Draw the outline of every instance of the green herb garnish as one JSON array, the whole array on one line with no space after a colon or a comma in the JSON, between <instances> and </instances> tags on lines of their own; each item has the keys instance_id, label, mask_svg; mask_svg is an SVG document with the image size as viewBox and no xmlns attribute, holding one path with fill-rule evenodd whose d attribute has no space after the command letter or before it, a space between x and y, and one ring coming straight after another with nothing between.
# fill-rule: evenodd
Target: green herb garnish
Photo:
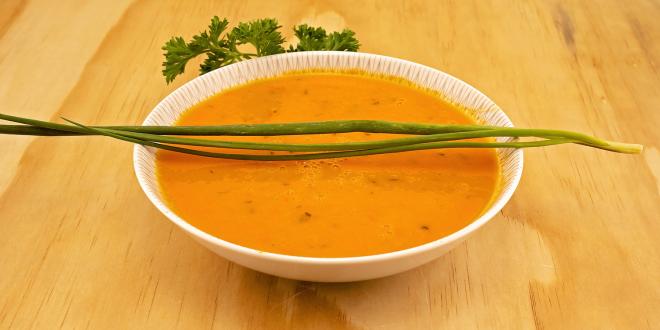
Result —
<instances>
[{"instance_id":1,"label":"green herb garnish","mask_svg":"<svg viewBox=\"0 0 660 330\"><path fill-rule=\"evenodd\" d=\"M474 125L447 125L369 120L339 120L333 121L271 124L249 124L206 126L88 126L67 120L71 125L53 123L15 116L0 114L0 119L23 125L0 125L0 134L47 136L77 136L100 135L151 147L178 152L208 157L244 160L273 161L280 160L302 160L351 157L429 149L460 148L529 148L571 143L622 153L641 153L642 145L609 141L580 133L561 130L535 129ZM353 31L347 29L329 34L322 28L305 25L294 26L294 33L299 42L285 50L283 46L284 39L279 31L280 27L275 19L261 19L239 24L227 33L228 21L214 16L208 29L195 36L188 43L181 37L173 37L163 47L165 58L163 73L168 83L184 71L189 60L204 53L207 57L199 67L202 74L223 66L255 57L288 52L320 50L357 51L359 44ZM265 136L345 133L352 132L400 134L411 135L406 137L376 141L305 144L225 141L185 137L179 136ZM291 154L277 154L263 155L236 153L225 153L187 148L183 146L230 149L277 151L287 151ZM486 137L534 138L526 141L515 140L507 142L479 142L462 140ZM238 49L241 45L251 45L253 52Z\"/></svg>"},{"instance_id":2,"label":"green herb garnish","mask_svg":"<svg viewBox=\"0 0 660 330\"><path fill-rule=\"evenodd\" d=\"M572 143L620 153L639 153L644 149L641 145L609 141L584 134L570 131L473 125L449 125L383 121L373 120L347 120L316 122L270 124L252 124L205 126L87 126L70 121L73 125L60 124L1 114L0 119L20 123L25 125L0 125L0 134L58 136L102 135L147 146L178 152L208 157L244 160L274 161L279 160L303 160L350 157L431 149L460 148L527 148ZM173 136L261 136L348 133L359 132L415 135L416 136L376 141L310 144L223 141ZM205 151L181 147L186 145L228 149L281 151L288 151L293 154L277 155L261 155ZM510 137L537 138L531 141L487 142L460 141L480 137Z\"/></svg>"},{"instance_id":3,"label":"green herb garnish","mask_svg":"<svg viewBox=\"0 0 660 330\"><path fill-rule=\"evenodd\" d=\"M294 33L299 41L297 45L290 45L287 51L283 46L285 40L279 30L281 28L276 19L269 18L240 23L226 33L229 23L227 19L220 20L218 16L214 16L207 30L193 36L191 41L187 42L181 37L172 37L163 47L165 59L162 72L168 84L179 75L183 73L188 62L197 56L206 55L207 57L200 66L200 75L218 68L247 59L256 57L289 52L323 50L346 51L357 51L360 45L353 31L346 29L340 32L335 32L328 34L322 27L311 27L305 24L293 27ZM245 51L241 45L250 45L253 51Z\"/></svg>"}]
</instances>

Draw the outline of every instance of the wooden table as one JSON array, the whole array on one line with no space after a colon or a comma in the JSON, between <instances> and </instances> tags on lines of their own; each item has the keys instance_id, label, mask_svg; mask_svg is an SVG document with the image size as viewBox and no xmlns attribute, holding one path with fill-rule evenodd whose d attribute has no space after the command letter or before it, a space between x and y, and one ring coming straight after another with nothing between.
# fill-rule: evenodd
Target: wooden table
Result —
<instances>
[{"instance_id":1,"label":"wooden table","mask_svg":"<svg viewBox=\"0 0 660 330\"><path fill-rule=\"evenodd\" d=\"M588 148L565 146L526 151L525 173L520 188L501 214L465 243L435 262L393 277L359 283L337 284L304 283L268 276L234 265L201 247L165 219L142 194L132 172L131 145L102 138L45 138L0 136L0 328L86 328L347 329L499 328L506 329L637 329L660 328L660 90L660 3L651 0L621 1L375 1L358 5L351 1L141 1L0 1L0 112L56 120L62 115L86 123L139 123L159 100L196 74L194 68L169 86L160 74L161 46L172 34L189 36L203 29L212 15L226 16L233 22L269 16L278 18L289 37L291 25L308 22L334 30L349 26L357 32L363 51L395 56L435 67L464 79L493 98L520 126L574 129L612 139L646 144L645 153L635 156L608 153Z\"/></svg>"}]
</instances>

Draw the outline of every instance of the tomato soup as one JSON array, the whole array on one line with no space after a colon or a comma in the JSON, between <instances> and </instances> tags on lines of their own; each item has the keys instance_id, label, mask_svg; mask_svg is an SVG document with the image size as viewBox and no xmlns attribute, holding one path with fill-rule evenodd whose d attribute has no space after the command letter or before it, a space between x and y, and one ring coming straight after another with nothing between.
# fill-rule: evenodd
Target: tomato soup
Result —
<instances>
[{"instance_id":1,"label":"tomato soup","mask_svg":"<svg viewBox=\"0 0 660 330\"><path fill-rule=\"evenodd\" d=\"M321 257L347 257L380 254L409 248L433 241L461 229L476 219L489 205L498 187L500 169L494 149L439 149L328 160L260 162L208 158L159 150L157 154L157 174L163 199L177 215L199 229L227 241L256 250L298 256ZM254 123L275 123L356 119L371 119L431 123L471 124L476 122L460 108L447 102L440 96L397 79L357 73L303 72L260 80L224 91L194 106L182 114L175 125L208 125ZM347 133L337 134L258 137L222 137L222 140L308 143L376 140L403 136L386 134Z\"/></svg>"}]
</instances>

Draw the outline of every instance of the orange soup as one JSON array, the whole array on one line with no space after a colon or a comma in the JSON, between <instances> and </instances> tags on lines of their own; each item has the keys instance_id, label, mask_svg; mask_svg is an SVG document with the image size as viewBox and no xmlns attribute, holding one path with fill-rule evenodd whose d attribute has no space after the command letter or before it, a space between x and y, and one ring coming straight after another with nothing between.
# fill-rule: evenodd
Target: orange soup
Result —
<instances>
[{"instance_id":1,"label":"orange soup","mask_svg":"<svg viewBox=\"0 0 660 330\"><path fill-rule=\"evenodd\" d=\"M406 249L439 239L464 227L477 218L489 204L498 186L499 168L495 151L491 149L443 149L328 160L263 162L214 159L159 150L157 154L157 173L162 194L169 207L183 219L200 229L224 240L257 250L290 255L317 257L345 257L371 255ZM287 74L279 77L257 81L222 92L196 105L182 114L176 125L208 125L250 123L274 123L352 119L372 119L415 122L469 124L475 122L463 110L445 101L439 96L396 79L353 73L308 72ZM310 143L384 139L395 136L385 134L349 133L319 135L260 137L221 137L226 140Z\"/></svg>"}]
</instances>

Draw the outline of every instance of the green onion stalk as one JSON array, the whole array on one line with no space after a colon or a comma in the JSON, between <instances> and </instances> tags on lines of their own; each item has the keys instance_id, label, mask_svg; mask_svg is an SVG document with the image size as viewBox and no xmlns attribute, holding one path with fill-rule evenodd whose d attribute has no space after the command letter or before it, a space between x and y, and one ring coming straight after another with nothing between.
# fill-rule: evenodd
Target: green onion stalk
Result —
<instances>
[{"instance_id":1,"label":"green onion stalk","mask_svg":"<svg viewBox=\"0 0 660 330\"><path fill-rule=\"evenodd\" d=\"M204 126L89 126L65 119L69 124L54 123L4 114L0 114L0 120L10 121L21 125L0 125L0 134L44 136L85 136L96 135L109 137L146 146L177 152L208 157L242 160L273 161L340 158L433 149L464 148L527 148L572 143L614 152L633 154L640 153L643 149L643 145L609 141L581 133L563 130L504 127L481 125L452 125L383 121L379 120L343 120L316 122L279 123L269 124L247 124ZM399 134L407 137L368 141L306 144L228 141L197 138L193 136L274 136L345 133L352 132ZM273 154L269 155L217 152L184 147L191 146L212 148L290 152L287 154ZM507 137L514 138L504 142L463 141L471 138ZM536 138L532 141L521 141L517 138Z\"/></svg>"}]
</instances>

